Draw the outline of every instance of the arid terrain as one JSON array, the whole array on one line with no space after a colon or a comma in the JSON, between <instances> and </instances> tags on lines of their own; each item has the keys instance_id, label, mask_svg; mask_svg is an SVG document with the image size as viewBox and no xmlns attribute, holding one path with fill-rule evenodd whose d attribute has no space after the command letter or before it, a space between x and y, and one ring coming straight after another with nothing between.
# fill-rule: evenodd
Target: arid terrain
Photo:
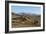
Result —
<instances>
[{"instance_id":1,"label":"arid terrain","mask_svg":"<svg viewBox=\"0 0 46 34\"><path fill-rule=\"evenodd\" d=\"M21 14L16 14L12 12L12 28L16 28L23 27L40 27L41 23L41 19L40 21L41 17L40 19L41 16L39 15L31 14L19 13Z\"/></svg>"}]
</instances>

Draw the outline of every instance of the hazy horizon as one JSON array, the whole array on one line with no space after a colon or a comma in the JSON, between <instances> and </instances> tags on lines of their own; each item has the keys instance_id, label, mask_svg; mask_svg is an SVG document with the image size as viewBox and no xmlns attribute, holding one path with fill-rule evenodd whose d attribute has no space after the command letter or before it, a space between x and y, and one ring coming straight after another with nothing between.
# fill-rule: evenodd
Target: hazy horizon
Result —
<instances>
[{"instance_id":1,"label":"hazy horizon","mask_svg":"<svg viewBox=\"0 0 46 34\"><path fill-rule=\"evenodd\" d=\"M11 8L12 12L16 13L20 14L18 13L22 13L33 14L39 14L37 15L41 14L41 9L40 11L41 7L37 7L27 6L11 6Z\"/></svg>"}]
</instances>

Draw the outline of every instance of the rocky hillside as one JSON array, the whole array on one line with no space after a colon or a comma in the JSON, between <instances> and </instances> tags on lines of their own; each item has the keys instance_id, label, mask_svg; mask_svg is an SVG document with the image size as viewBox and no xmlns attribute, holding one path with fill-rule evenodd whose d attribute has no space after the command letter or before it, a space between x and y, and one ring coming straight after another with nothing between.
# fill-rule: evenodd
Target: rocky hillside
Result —
<instances>
[{"instance_id":1,"label":"rocky hillside","mask_svg":"<svg viewBox=\"0 0 46 34\"><path fill-rule=\"evenodd\" d=\"M19 14L16 14L12 12L12 26L13 28L18 27L40 27L40 21L41 23L40 18L41 20L40 15L35 15L31 14L33 15L23 13Z\"/></svg>"}]
</instances>

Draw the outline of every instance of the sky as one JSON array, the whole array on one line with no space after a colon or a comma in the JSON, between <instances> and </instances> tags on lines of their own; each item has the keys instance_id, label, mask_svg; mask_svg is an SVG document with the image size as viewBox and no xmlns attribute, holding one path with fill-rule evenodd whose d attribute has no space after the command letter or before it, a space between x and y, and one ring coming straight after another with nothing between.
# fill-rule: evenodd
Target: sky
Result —
<instances>
[{"instance_id":1,"label":"sky","mask_svg":"<svg viewBox=\"0 0 46 34\"><path fill-rule=\"evenodd\" d=\"M41 14L41 7L37 7L31 6L11 6L11 8L12 12L17 13L23 13L34 14Z\"/></svg>"}]
</instances>

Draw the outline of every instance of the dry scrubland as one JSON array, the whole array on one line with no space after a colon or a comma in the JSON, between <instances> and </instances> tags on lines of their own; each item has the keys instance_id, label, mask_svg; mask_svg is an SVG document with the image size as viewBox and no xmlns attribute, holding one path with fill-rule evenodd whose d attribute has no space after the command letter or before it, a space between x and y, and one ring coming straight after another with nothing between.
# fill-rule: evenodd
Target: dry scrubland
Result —
<instances>
[{"instance_id":1,"label":"dry scrubland","mask_svg":"<svg viewBox=\"0 0 46 34\"><path fill-rule=\"evenodd\" d=\"M16 14L12 12L12 26L13 28L24 27L40 27L40 22L41 24L40 18L41 20L40 15L34 15L24 14L22 15Z\"/></svg>"}]
</instances>

